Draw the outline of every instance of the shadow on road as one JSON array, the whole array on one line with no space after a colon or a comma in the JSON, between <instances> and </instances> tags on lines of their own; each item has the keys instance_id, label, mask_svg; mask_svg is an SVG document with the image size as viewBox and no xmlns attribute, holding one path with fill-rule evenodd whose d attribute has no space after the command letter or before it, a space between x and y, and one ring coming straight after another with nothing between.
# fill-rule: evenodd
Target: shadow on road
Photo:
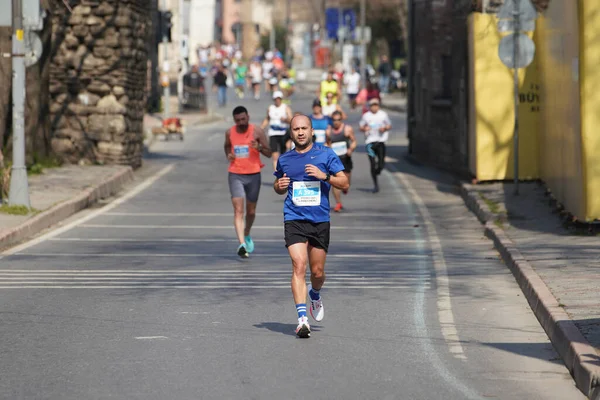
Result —
<instances>
[{"instance_id":1,"label":"shadow on road","mask_svg":"<svg viewBox=\"0 0 600 400\"><path fill-rule=\"evenodd\" d=\"M263 322L263 323L252 325L255 327L261 329L266 329L273 332L280 333L291 336L296 336L295 334L296 324L287 324L276 322ZM320 326L311 325L311 331L316 332L320 331Z\"/></svg>"}]
</instances>

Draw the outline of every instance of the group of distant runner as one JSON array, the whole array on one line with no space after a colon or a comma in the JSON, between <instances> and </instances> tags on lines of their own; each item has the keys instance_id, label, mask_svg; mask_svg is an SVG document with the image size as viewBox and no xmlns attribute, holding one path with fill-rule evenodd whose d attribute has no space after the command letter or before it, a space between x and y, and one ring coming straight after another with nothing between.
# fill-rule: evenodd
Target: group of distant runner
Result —
<instances>
[{"instance_id":1,"label":"group of distant runner","mask_svg":"<svg viewBox=\"0 0 600 400\"><path fill-rule=\"evenodd\" d=\"M321 321L324 316L323 302L320 294L325 278L324 266L329 245L330 231L330 212L329 193L332 188L336 204L333 211L339 212L343 209L341 194L348 194L353 166L352 156L357 147L357 141L353 127L346 123L347 116L340 104L341 97L340 88L330 72L319 87L318 98L312 102L312 115L293 113L291 107L284 102L285 94L280 90L273 90L272 95L273 103L268 107L265 118L260 125L250 124L247 108L240 106L236 107L232 112L235 125L226 131L224 151L229 163L229 184L234 212L234 224L239 242L237 253L239 257L248 258L255 248L251 235L251 230L256 214L256 207L261 186L261 170L264 166L259 155L272 158L275 180L273 187L276 193L286 196L284 203L284 238L292 263L292 291L298 316L297 337L308 338L311 332L307 317L307 310L316 321ZM366 150L369 159L374 193L379 192L378 177L384 168L386 148L389 132L392 127L388 114L380 108L380 99L374 98L368 100L368 110L363 114L359 124L359 130L365 134ZM311 267L310 284L306 287L305 278L307 263ZM306 302L307 294L310 301L309 308Z\"/></svg>"}]
</instances>

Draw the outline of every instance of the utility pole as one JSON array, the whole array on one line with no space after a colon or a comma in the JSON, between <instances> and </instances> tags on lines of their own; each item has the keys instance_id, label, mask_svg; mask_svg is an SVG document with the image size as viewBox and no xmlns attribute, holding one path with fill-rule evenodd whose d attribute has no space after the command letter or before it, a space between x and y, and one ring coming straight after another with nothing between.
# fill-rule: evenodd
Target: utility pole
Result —
<instances>
[{"instance_id":1,"label":"utility pole","mask_svg":"<svg viewBox=\"0 0 600 400\"><path fill-rule=\"evenodd\" d=\"M291 0L286 0L286 32L285 41L286 45L285 58L286 64L290 64L292 62L291 57L291 32L293 32L291 25Z\"/></svg>"},{"instance_id":2,"label":"utility pole","mask_svg":"<svg viewBox=\"0 0 600 400\"><path fill-rule=\"evenodd\" d=\"M366 26L366 0L360 0L360 23L361 27L360 48L360 64L361 76L362 88L366 88L367 81L366 64L366 39L365 34Z\"/></svg>"},{"instance_id":3,"label":"utility pole","mask_svg":"<svg viewBox=\"0 0 600 400\"><path fill-rule=\"evenodd\" d=\"M519 81L517 61L519 54L519 46L518 35L521 29L520 13L519 6L520 2L517 0L513 0L514 4L514 16L515 32L514 37L513 58L515 66L513 71L514 87L514 136L513 140L514 154L514 195L519 195L519 116Z\"/></svg>"},{"instance_id":4,"label":"utility pole","mask_svg":"<svg viewBox=\"0 0 600 400\"><path fill-rule=\"evenodd\" d=\"M26 91L25 78L25 54L23 16L22 0L12 0L12 88L12 92L13 164L11 172L11 176L9 198L9 205L19 205L30 208L30 204L27 173L25 162L25 125L24 112Z\"/></svg>"},{"instance_id":5,"label":"utility pole","mask_svg":"<svg viewBox=\"0 0 600 400\"><path fill-rule=\"evenodd\" d=\"M161 19L161 26L163 49L163 73L165 74L163 86L163 119L169 118L170 112L170 80L168 76L169 69L168 54L168 49L169 43L166 30L164 28L166 25L164 19ZM164 11L167 11L167 0L162 0L162 8L163 16L166 15Z\"/></svg>"},{"instance_id":6,"label":"utility pole","mask_svg":"<svg viewBox=\"0 0 600 400\"><path fill-rule=\"evenodd\" d=\"M338 2L338 28L337 35L338 33L338 38L339 56L341 62L343 58L343 46L345 34L343 27L343 14L342 1L340 0Z\"/></svg>"}]
</instances>

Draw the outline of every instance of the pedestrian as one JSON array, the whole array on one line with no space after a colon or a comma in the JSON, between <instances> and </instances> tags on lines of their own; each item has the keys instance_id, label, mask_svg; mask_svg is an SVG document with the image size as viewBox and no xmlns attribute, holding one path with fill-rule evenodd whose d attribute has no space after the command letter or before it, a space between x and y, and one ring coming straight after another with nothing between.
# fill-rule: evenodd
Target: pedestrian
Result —
<instances>
[{"instance_id":1,"label":"pedestrian","mask_svg":"<svg viewBox=\"0 0 600 400\"><path fill-rule=\"evenodd\" d=\"M390 119L387 113L380 109L380 103L379 99L374 98L369 101L369 111L363 114L360 124L361 131L365 133L366 139L366 150L369 158L371 169L371 174L374 185L373 193L379 192L378 177L385 165L386 145L389 135L389 130L392 128Z\"/></svg>"},{"instance_id":2,"label":"pedestrian","mask_svg":"<svg viewBox=\"0 0 600 400\"><path fill-rule=\"evenodd\" d=\"M344 168L338 156L328 147L317 145L312 142L313 133L310 118L304 115L299 115L292 118L291 124L291 137L295 145L295 149L282 155L278 161L275 176L274 189L277 194L286 195L284 203L284 231L285 243L292 262L292 271L291 286L298 319L296 335L301 338L309 338L311 333L307 315L307 293L310 301L309 313L315 321L322 321L324 317L324 308L320 292L325 280L325 265L330 239L330 219L329 192L332 185L343 191L349 188L348 179L343 172ZM305 279L307 263L310 268L310 283L307 288Z\"/></svg>"},{"instance_id":3,"label":"pedestrian","mask_svg":"<svg viewBox=\"0 0 600 400\"><path fill-rule=\"evenodd\" d=\"M382 94L387 94L389 90L389 85L392 68L387 56L383 55L379 66L378 71L380 75L379 80L379 88Z\"/></svg>"},{"instance_id":4,"label":"pedestrian","mask_svg":"<svg viewBox=\"0 0 600 400\"><path fill-rule=\"evenodd\" d=\"M350 73L344 76L344 81L346 88L346 93L350 104L352 109L355 109L356 105L356 98L361 88L361 77L356 68L354 66Z\"/></svg>"},{"instance_id":5,"label":"pedestrian","mask_svg":"<svg viewBox=\"0 0 600 400\"><path fill-rule=\"evenodd\" d=\"M261 128L249 123L249 115L247 109L242 106L238 106L232 112L235 125L227 130L225 136L224 150L227 158L230 162L228 180L234 212L234 227L240 244L237 249L238 257L247 258L254 250L254 243L250 235L252 226L255 219L257 203L261 185L261 169L263 165L260 158L260 153L266 157L271 157L272 153L264 132ZM244 225L244 199L246 212Z\"/></svg>"},{"instance_id":6,"label":"pedestrian","mask_svg":"<svg viewBox=\"0 0 600 400\"><path fill-rule=\"evenodd\" d=\"M353 163L351 157L357 146L357 143L352 126L343 123L343 117L341 111L335 111L332 116L332 125L327 128L327 144L340 159L344 167L344 172L348 178L349 185L351 181L351 172L353 168ZM333 211L340 212L343 208L341 200L341 193L347 194L349 190L341 190L333 187L333 192L336 203Z\"/></svg>"},{"instance_id":7,"label":"pedestrian","mask_svg":"<svg viewBox=\"0 0 600 400\"><path fill-rule=\"evenodd\" d=\"M225 107L227 102L227 72L224 66L220 65L213 79L213 84L217 89L217 95L218 103L219 107Z\"/></svg>"}]
</instances>

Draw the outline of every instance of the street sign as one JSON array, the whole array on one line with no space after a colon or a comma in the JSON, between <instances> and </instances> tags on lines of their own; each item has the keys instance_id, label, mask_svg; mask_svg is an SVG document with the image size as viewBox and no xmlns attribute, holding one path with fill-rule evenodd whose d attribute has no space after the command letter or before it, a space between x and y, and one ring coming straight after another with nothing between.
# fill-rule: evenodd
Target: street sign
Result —
<instances>
[{"instance_id":1,"label":"street sign","mask_svg":"<svg viewBox=\"0 0 600 400\"><path fill-rule=\"evenodd\" d=\"M29 67L37 63L41 56L43 51L43 45L41 40L38 34L30 30L26 30L24 37L25 53L24 62L26 67Z\"/></svg>"},{"instance_id":2,"label":"street sign","mask_svg":"<svg viewBox=\"0 0 600 400\"><path fill-rule=\"evenodd\" d=\"M498 51L500 60L509 68L523 68L528 66L533 61L535 53L535 44L527 35L520 33L513 33L501 39ZM515 40L515 34L516 36L518 51L516 61L514 60Z\"/></svg>"},{"instance_id":3,"label":"street sign","mask_svg":"<svg viewBox=\"0 0 600 400\"><path fill-rule=\"evenodd\" d=\"M23 22L24 28L29 28L35 30L43 30L43 22L42 11L40 7L40 0L22 0Z\"/></svg>"},{"instance_id":4,"label":"street sign","mask_svg":"<svg viewBox=\"0 0 600 400\"><path fill-rule=\"evenodd\" d=\"M326 21L325 20L326 34L328 39L338 39L337 33L340 28L340 23L339 8L327 8L325 13ZM351 33L356 27L356 14L353 9L342 9L342 26L348 28Z\"/></svg>"},{"instance_id":5,"label":"street sign","mask_svg":"<svg viewBox=\"0 0 600 400\"><path fill-rule=\"evenodd\" d=\"M497 15L499 19L514 19L518 15L521 21L530 20L534 20L537 16L537 12L530 0L505 0L504 4L500 8Z\"/></svg>"},{"instance_id":6,"label":"street sign","mask_svg":"<svg viewBox=\"0 0 600 400\"><path fill-rule=\"evenodd\" d=\"M515 32L516 28L515 20L511 19L503 19L498 22L497 27L498 25L498 31L502 33ZM535 20L521 20L520 23L520 27L519 32L531 32L535 30Z\"/></svg>"}]
</instances>

